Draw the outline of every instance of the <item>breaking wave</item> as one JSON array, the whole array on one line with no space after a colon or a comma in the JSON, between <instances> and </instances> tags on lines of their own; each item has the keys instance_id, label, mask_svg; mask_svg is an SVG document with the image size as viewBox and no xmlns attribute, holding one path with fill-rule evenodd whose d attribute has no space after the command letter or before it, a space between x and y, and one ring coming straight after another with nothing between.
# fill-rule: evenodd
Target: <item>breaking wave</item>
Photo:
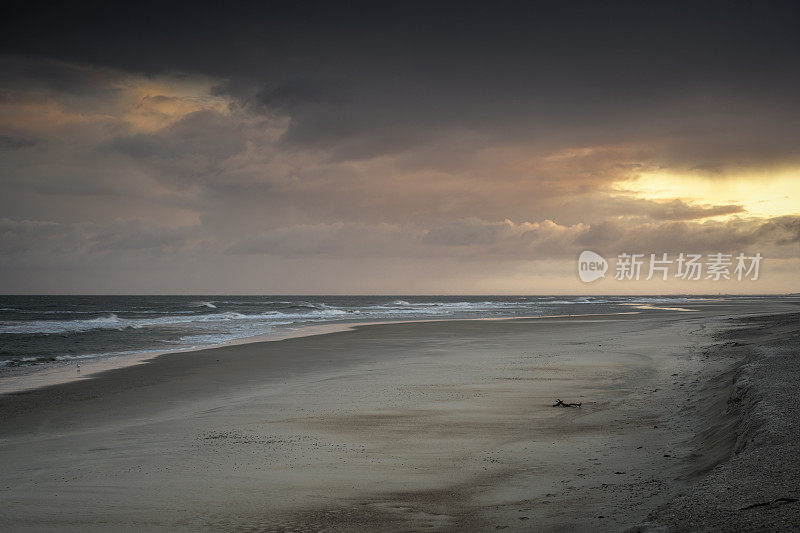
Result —
<instances>
[{"instance_id":1,"label":"breaking wave","mask_svg":"<svg viewBox=\"0 0 800 533\"><path fill-rule=\"evenodd\" d=\"M474 318L493 318L629 311L631 304L668 305L684 304L701 298L682 296L595 297L591 296L426 296L198 296L79 296L0 296L0 367L8 371L11 367L44 364L111 354L136 353L167 349L174 350L205 346L311 325L350 321L366 322Z\"/></svg>"},{"instance_id":2,"label":"breaking wave","mask_svg":"<svg viewBox=\"0 0 800 533\"><path fill-rule=\"evenodd\" d=\"M112 313L105 316L91 319L61 320L8 321L0 324L0 334L56 334L88 332L94 330L114 330L137 329L152 327L167 327L184 324L222 323L231 321L284 322L288 319L304 319L302 320L329 318L348 314L346 310L332 309L319 309L314 312L297 313L277 311L258 314L245 314L238 312L227 312L198 315L172 315L143 318L121 318L116 314Z\"/></svg>"}]
</instances>

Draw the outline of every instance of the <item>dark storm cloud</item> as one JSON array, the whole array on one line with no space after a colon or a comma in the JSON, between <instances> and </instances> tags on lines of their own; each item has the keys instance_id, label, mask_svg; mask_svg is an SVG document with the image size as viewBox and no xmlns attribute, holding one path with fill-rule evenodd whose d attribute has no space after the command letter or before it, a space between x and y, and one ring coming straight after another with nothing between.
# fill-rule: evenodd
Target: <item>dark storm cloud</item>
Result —
<instances>
[{"instance_id":1,"label":"dark storm cloud","mask_svg":"<svg viewBox=\"0 0 800 533\"><path fill-rule=\"evenodd\" d=\"M411 70L424 72L426 80L461 72L461 80L480 81L485 72L508 73L519 79L544 79L556 73L563 79L593 78L597 81L638 78L643 82L677 73L705 73L705 78L773 73L795 60L797 5L792 2L733 3L727 2L677 2L645 5L640 2L587 2L533 3L503 2L496 4L461 2L348 2L242 3L222 9L204 9L193 3L140 2L134 5L109 2L84 2L79 5L56 5L43 9L34 4L17 4L8 8L0 43L9 51L56 56L81 63L100 63L129 70L153 71L203 69L216 75L282 76L292 72L326 71L348 77L369 66L380 77L395 72L398 81Z\"/></svg>"},{"instance_id":2,"label":"dark storm cloud","mask_svg":"<svg viewBox=\"0 0 800 533\"><path fill-rule=\"evenodd\" d=\"M86 99L101 96L110 90L106 81L121 77L119 73L115 74L110 71L98 72L86 67L57 60L58 53L53 54L45 54L37 60L31 61L29 57L22 55L4 54L2 58L3 69L0 73L0 87L22 87L34 92L47 91L76 96Z\"/></svg>"},{"instance_id":3,"label":"dark storm cloud","mask_svg":"<svg viewBox=\"0 0 800 533\"><path fill-rule=\"evenodd\" d=\"M304 108L343 103L344 98L337 88L318 81L307 79L290 79L279 85L263 87L255 96L256 103L264 106L269 110L280 110L292 114Z\"/></svg>"},{"instance_id":4,"label":"dark storm cloud","mask_svg":"<svg viewBox=\"0 0 800 533\"><path fill-rule=\"evenodd\" d=\"M585 144L602 136L608 142L629 142L638 138L661 138L677 147L664 153L665 163L719 168L734 154L745 161L796 156L799 116L783 121L785 131L755 143L754 127L763 132L772 122L757 118L764 113L786 113L799 87L798 4L786 2L743 3L618 3L610 5L596 2L472 4L451 2L378 4L302 2L294 4L254 4L216 11L188 5L113 6L94 4L39 10L21 6L7 20L2 42L3 49L146 73L191 72L222 77L245 100L293 116L284 143L333 151L338 159L362 159L427 143L443 130L462 129L483 131L501 137L534 139L538 142ZM709 141L708 136L724 134L720 141ZM701 153L689 156L692 147Z\"/></svg>"}]
</instances>

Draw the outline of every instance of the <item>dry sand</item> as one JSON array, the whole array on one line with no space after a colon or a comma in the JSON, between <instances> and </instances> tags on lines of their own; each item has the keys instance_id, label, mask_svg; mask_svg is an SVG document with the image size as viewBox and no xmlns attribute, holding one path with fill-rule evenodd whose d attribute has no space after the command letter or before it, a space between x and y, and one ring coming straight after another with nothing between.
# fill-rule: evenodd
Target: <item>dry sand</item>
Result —
<instances>
[{"instance_id":1,"label":"dry sand","mask_svg":"<svg viewBox=\"0 0 800 533\"><path fill-rule=\"evenodd\" d=\"M800 314L795 314L756 316L737 321L735 327L717 335L724 342L713 350L717 357L724 354L742 362L735 369L732 388L725 407L726 417L733 422L729 428L716 427L718 436L727 439L734 451L708 473L686 487L682 494L651 514L647 522L632 531L800 531L800 408L797 401L797 393L800 382ZM711 432L703 432L698 440L710 440Z\"/></svg>"},{"instance_id":2,"label":"dry sand","mask_svg":"<svg viewBox=\"0 0 800 533\"><path fill-rule=\"evenodd\" d=\"M444 531L493 530L581 531L678 528L698 520L691 493L736 459L735 450L760 449L773 438L768 432L738 449L736 440L748 412L744 406L728 407L730 393L741 394L742 365L758 355L744 343L759 339L756 329L737 329L746 341L719 340L743 315L797 311L795 304L776 301L752 308L714 303L690 306L696 311L642 309L640 314L528 320L430 322L367 326L336 333L160 356L137 366L113 370L90 379L0 396L0 529L17 531L158 530L299 531L334 530ZM768 333L773 322L796 334L797 315L779 314L758 326ZM796 503L775 503L767 508L799 516ZM580 408L552 408L555 398L582 403ZM794 475L782 493L796 489Z\"/></svg>"}]
</instances>

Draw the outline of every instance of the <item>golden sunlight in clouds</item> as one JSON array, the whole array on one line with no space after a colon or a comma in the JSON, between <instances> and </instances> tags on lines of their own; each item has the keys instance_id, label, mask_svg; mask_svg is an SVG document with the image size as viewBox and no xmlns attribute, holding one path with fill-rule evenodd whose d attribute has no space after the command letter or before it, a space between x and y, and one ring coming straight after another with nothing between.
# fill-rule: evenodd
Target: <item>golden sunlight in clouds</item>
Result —
<instances>
[{"instance_id":1,"label":"golden sunlight in clouds","mask_svg":"<svg viewBox=\"0 0 800 533\"><path fill-rule=\"evenodd\" d=\"M218 82L208 79L188 79L160 77L158 78L130 78L120 87L123 91L123 100L126 110L121 117L137 131L148 133L157 131L196 111L209 110L224 112L230 103L224 98L212 96L209 90Z\"/></svg>"},{"instance_id":2,"label":"golden sunlight in clouds","mask_svg":"<svg viewBox=\"0 0 800 533\"><path fill-rule=\"evenodd\" d=\"M687 202L712 205L727 204L742 205L749 216L770 217L800 214L800 169L785 169L776 171L758 171L734 173L721 176L711 176L695 174L682 174L666 171L657 171L643 172L635 179L619 181L614 184L614 191L654 200L666 200L678 198ZM735 215L725 215L719 218L728 218Z\"/></svg>"},{"instance_id":3,"label":"golden sunlight in clouds","mask_svg":"<svg viewBox=\"0 0 800 533\"><path fill-rule=\"evenodd\" d=\"M99 85L97 95L91 98L59 93L48 89L37 88L3 92L0 86L0 110L0 128L5 131L34 136L59 132L65 128L97 125L110 127L119 126L125 128L131 133L154 133L176 122L194 112L206 110L224 113L228 111L230 100L224 97L213 96L211 89L220 81L208 77L175 75L149 76L127 75L110 71L99 71L89 76Z\"/></svg>"}]
</instances>

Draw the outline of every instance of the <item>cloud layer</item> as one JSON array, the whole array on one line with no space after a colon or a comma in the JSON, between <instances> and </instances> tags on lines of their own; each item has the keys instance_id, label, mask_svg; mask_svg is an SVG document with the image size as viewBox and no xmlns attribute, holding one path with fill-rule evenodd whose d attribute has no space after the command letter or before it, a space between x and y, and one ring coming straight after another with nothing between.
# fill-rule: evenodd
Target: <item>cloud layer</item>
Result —
<instances>
[{"instance_id":1,"label":"cloud layer","mask_svg":"<svg viewBox=\"0 0 800 533\"><path fill-rule=\"evenodd\" d=\"M0 270L4 292L583 292L574 274L574 258L585 248L611 256L624 252L762 252L775 266L775 277L748 291L800 290L790 270L800 255L800 210L785 208L800 188L772 190L751 176L800 175L800 75L795 6L696 8L691 18L674 9L629 7L612 16L595 4L491 13L442 3L430 8L342 10L324 6L310 12L270 7L213 17L162 10L158 20L140 20L141 12L95 12L85 21L80 13L17 14L18 28L6 28L0 60ZM714 183L722 194L671 193L672 177L644 190L644 178L662 175ZM752 205L781 197L781 211L768 215L752 213ZM674 285L658 291L703 290Z\"/></svg>"}]
</instances>

